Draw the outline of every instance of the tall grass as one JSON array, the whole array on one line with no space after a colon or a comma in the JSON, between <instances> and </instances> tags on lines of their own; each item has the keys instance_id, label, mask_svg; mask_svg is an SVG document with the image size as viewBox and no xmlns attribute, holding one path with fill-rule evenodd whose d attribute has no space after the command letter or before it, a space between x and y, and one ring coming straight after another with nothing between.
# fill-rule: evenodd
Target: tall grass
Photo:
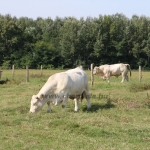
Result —
<instances>
[{"instance_id":1,"label":"tall grass","mask_svg":"<svg viewBox=\"0 0 150 150\"><path fill-rule=\"evenodd\" d=\"M129 82L120 83L122 77L116 78L112 77L109 84L97 76L95 76L94 86L90 86L90 71L86 71L89 77L90 94L92 94L91 99L92 108L89 110L86 109L86 99L79 103L79 112L74 112L74 102L69 99L66 110L62 112L61 106L51 106L53 110L53 113L46 113L47 108L46 104L41 111L35 115L29 114L30 102L31 96L37 93L44 84L49 76L61 70L43 70L43 76L40 76L40 71L36 70L30 70L30 74L29 83L26 83L24 70L16 70L13 78L10 70L3 70L2 81L7 81L0 84L0 144L0 150L6 149L17 150L64 150L75 150L79 149L84 150L114 150L150 150L150 99L149 92L150 72L144 72L143 74L142 83L138 83L138 72L133 72Z\"/></svg>"}]
</instances>

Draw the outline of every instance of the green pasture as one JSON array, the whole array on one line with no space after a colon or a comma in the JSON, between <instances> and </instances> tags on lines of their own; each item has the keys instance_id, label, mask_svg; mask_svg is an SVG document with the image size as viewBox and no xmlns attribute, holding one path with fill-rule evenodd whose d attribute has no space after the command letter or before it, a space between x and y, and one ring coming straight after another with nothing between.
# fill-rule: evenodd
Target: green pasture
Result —
<instances>
[{"instance_id":1,"label":"green pasture","mask_svg":"<svg viewBox=\"0 0 150 150\"><path fill-rule=\"evenodd\" d=\"M29 111L31 98L33 94L37 94L39 90L44 84L50 75L51 75L62 70L43 70L43 75L40 76L40 70L29 70L30 77L29 78L29 83L26 83L26 70L15 70L13 78L11 70L4 70L2 76L0 83L0 150L75 150L150 150L150 72L146 71L142 73L142 82L139 84L139 78L138 71L132 71L132 75L129 79L129 82L120 83L121 81L121 77L117 78L111 76L110 83L108 83L98 76L94 76L94 85L91 87L90 80L90 71L86 71L89 77L89 84L91 96L91 100L92 108L89 110L86 109L86 99L79 103L79 112L74 112L74 101L69 100L65 111L62 111L61 106L56 106L52 105L53 113L47 113L47 106L46 104L38 114L30 114Z\"/></svg>"}]
</instances>

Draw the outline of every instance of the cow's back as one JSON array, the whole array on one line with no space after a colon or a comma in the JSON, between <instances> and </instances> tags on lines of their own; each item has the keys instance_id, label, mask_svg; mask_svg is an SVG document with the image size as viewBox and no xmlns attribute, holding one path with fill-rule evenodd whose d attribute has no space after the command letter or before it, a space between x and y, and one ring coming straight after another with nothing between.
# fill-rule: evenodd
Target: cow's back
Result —
<instances>
[{"instance_id":1,"label":"cow's back","mask_svg":"<svg viewBox=\"0 0 150 150\"><path fill-rule=\"evenodd\" d=\"M71 69L65 72L71 77L71 78L75 85L76 84L77 84L76 87L80 88L81 86L83 90L83 88L87 90L88 90L88 78L86 73L83 69L82 71L82 68L78 67L74 69Z\"/></svg>"},{"instance_id":2,"label":"cow's back","mask_svg":"<svg viewBox=\"0 0 150 150\"><path fill-rule=\"evenodd\" d=\"M81 67L76 67L78 68L68 70L67 72L66 70L66 73L71 75L72 73L76 73L81 76L83 76L84 80L84 83L87 84L88 84L88 77L86 73Z\"/></svg>"},{"instance_id":3,"label":"cow's back","mask_svg":"<svg viewBox=\"0 0 150 150\"><path fill-rule=\"evenodd\" d=\"M53 80L56 80L56 84L57 83L55 87L53 88L54 90L53 92L56 94L60 94L60 93L64 94L75 95L79 95L83 93L84 90L88 88L88 84L87 86L88 81L87 80L85 84L85 79L84 75L80 72L79 71L75 72L76 71L70 72L72 71L65 71L67 72L58 73Z\"/></svg>"},{"instance_id":4,"label":"cow's back","mask_svg":"<svg viewBox=\"0 0 150 150\"><path fill-rule=\"evenodd\" d=\"M121 74L123 70L123 68L122 64L112 64L114 65L109 65L110 67L109 66L110 74L113 76L117 76Z\"/></svg>"}]
</instances>

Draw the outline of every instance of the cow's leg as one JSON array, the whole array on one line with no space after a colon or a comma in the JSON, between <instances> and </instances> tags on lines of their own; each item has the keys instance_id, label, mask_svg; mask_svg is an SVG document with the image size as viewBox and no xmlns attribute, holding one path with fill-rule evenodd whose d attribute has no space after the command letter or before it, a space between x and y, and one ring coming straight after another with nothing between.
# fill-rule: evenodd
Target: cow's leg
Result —
<instances>
[{"instance_id":1,"label":"cow's leg","mask_svg":"<svg viewBox=\"0 0 150 150\"><path fill-rule=\"evenodd\" d=\"M102 80L108 82L107 76L103 76L102 78L104 79Z\"/></svg>"},{"instance_id":2,"label":"cow's leg","mask_svg":"<svg viewBox=\"0 0 150 150\"><path fill-rule=\"evenodd\" d=\"M50 107L50 102L51 101L47 102L48 107L47 112L51 113L52 111L52 109Z\"/></svg>"},{"instance_id":3,"label":"cow's leg","mask_svg":"<svg viewBox=\"0 0 150 150\"><path fill-rule=\"evenodd\" d=\"M128 83L128 75L126 75L126 80Z\"/></svg>"},{"instance_id":4,"label":"cow's leg","mask_svg":"<svg viewBox=\"0 0 150 150\"><path fill-rule=\"evenodd\" d=\"M106 77L104 76L102 77L103 81L106 81Z\"/></svg>"},{"instance_id":5,"label":"cow's leg","mask_svg":"<svg viewBox=\"0 0 150 150\"><path fill-rule=\"evenodd\" d=\"M83 94L85 95L87 102L87 109L91 108L90 97L90 93L87 91L86 90Z\"/></svg>"},{"instance_id":6,"label":"cow's leg","mask_svg":"<svg viewBox=\"0 0 150 150\"><path fill-rule=\"evenodd\" d=\"M55 106L59 105L58 104L58 98L56 98L55 101Z\"/></svg>"},{"instance_id":7,"label":"cow's leg","mask_svg":"<svg viewBox=\"0 0 150 150\"><path fill-rule=\"evenodd\" d=\"M74 99L75 104L75 108L74 111L78 111L78 107L79 99L77 98Z\"/></svg>"},{"instance_id":8,"label":"cow's leg","mask_svg":"<svg viewBox=\"0 0 150 150\"><path fill-rule=\"evenodd\" d=\"M68 95L64 96L62 103L62 107L63 111L64 111L68 101L68 96L66 96Z\"/></svg>"},{"instance_id":9,"label":"cow's leg","mask_svg":"<svg viewBox=\"0 0 150 150\"><path fill-rule=\"evenodd\" d=\"M110 77L110 73L106 73L104 76L104 78L108 81L106 82L111 82L109 81Z\"/></svg>"},{"instance_id":10,"label":"cow's leg","mask_svg":"<svg viewBox=\"0 0 150 150\"><path fill-rule=\"evenodd\" d=\"M121 83L123 83L125 79L125 75L126 74L122 73L122 79Z\"/></svg>"},{"instance_id":11,"label":"cow's leg","mask_svg":"<svg viewBox=\"0 0 150 150\"><path fill-rule=\"evenodd\" d=\"M110 76L108 75L106 77L109 84L110 80Z\"/></svg>"}]
</instances>

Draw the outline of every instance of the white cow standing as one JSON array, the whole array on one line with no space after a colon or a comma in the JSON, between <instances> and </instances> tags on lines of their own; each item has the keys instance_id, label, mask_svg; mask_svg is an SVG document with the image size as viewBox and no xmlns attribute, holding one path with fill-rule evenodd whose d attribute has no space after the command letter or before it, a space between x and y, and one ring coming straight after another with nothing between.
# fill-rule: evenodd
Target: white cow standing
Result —
<instances>
[{"instance_id":1,"label":"white cow standing","mask_svg":"<svg viewBox=\"0 0 150 150\"><path fill-rule=\"evenodd\" d=\"M31 100L30 113L35 113L41 110L44 104L47 103L48 105L48 112L52 112L51 108L50 107L50 102L51 102L56 105L62 103L62 108L64 109L67 103L68 99L68 98L73 99L74 99L75 103L75 111L78 111L78 103L79 99L83 99L85 97L87 100L87 108L89 108L91 107L90 100L90 95L88 85L88 80L87 75L82 69L82 67L78 67L74 69L71 69L65 72L57 73L49 77L49 78L45 84L41 89L37 95L33 95Z\"/></svg>"},{"instance_id":2,"label":"white cow standing","mask_svg":"<svg viewBox=\"0 0 150 150\"><path fill-rule=\"evenodd\" d=\"M111 82L109 81L111 76L120 77L118 76L122 75L122 79L121 82L124 82L125 78L127 82L128 80L128 69L130 72L130 77L131 75L131 69L129 64L125 64L121 63L120 64L106 65L102 65L98 67L96 67L98 66L94 67L93 72L94 75L98 74L102 76L103 79L107 79L108 82Z\"/></svg>"}]
</instances>

